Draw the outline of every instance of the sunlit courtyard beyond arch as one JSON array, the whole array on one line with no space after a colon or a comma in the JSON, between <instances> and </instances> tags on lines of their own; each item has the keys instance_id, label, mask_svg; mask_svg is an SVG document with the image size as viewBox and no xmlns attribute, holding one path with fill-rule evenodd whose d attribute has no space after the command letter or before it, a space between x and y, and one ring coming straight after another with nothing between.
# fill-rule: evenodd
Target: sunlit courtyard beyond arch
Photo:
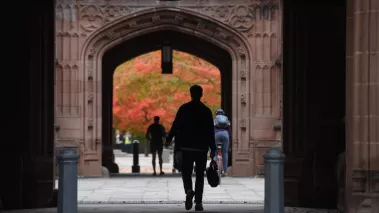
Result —
<instances>
[{"instance_id":1,"label":"sunlit courtyard beyond arch","mask_svg":"<svg viewBox=\"0 0 379 213\"><path fill-rule=\"evenodd\" d=\"M221 108L221 74L218 68L214 65L194 55L176 50L173 51L173 74L162 74L161 63L161 51L159 50L141 55L125 62L117 67L114 72L113 81L113 126L116 135L125 132L130 135L130 140L138 140L140 143L140 158L141 173L152 173L151 155L145 155L150 151L145 136L146 128L153 122L153 116L158 116L161 118L160 122L165 128L167 132L169 130L179 107L184 103L190 101L189 87L194 84L201 85L204 91L202 100L214 113L216 109ZM133 160L132 150L123 150L123 144L115 145L114 154L121 173L130 173ZM172 149L170 149L168 159L164 161L164 172L172 172L173 156Z\"/></svg>"}]
</instances>

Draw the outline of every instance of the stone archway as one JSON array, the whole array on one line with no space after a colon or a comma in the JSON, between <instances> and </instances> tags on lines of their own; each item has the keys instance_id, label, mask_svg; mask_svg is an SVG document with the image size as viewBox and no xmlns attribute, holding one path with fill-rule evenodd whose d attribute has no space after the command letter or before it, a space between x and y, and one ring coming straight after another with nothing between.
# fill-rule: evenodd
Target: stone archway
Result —
<instances>
[{"instance_id":1,"label":"stone archway","mask_svg":"<svg viewBox=\"0 0 379 213\"><path fill-rule=\"evenodd\" d=\"M160 8L158 9L141 11L132 17L126 17L101 29L89 39L83 50L83 57L86 64L83 71L88 74L88 86L97 78L102 75L102 55L109 49L129 39L155 31L168 30L178 31L195 36L213 43L227 50L231 56L233 62L232 71L232 89L233 115L232 119L233 133L236 137L233 138L233 147L236 152L241 152L243 147L242 142L249 138L248 131L245 130L249 125L249 121L244 118L249 117L249 111L245 108L250 104L244 94L248 93L247 89L250 81L249 77L245 75L246 70L250 70L251 66L251 51L245 39L238 33L228 27L189 11L182 10L178 13L177 9L169 8ZM87 104L90 109L86 112L94 112L99 115L102 110L100 103L95 99ZM93 128L88 123L85 127L89 133L94 130L100 130L97 125L101 125L101 117L93 117ZM98 84L93 84L93 91L100 91L101 82ZM98 131L93 131L92 137L102 138ZM85 117L89 118L94 114L86 114ZM85 144L89 147L94 147L90 144ZM95 97L101 97L101 95L95 95ZM240 95L241 101L237 100ZM144 24L138 25L139 22ZM240 145L237 141L241 141ZM95 105L92 103L99 103Z\"/></svg>"},{"instance_id":2,"label":"stone archway","mask_svg":"<svg viewBox=\"0 0 379 213\"><path fill-rule=\"evenodd\" d=\"M77 101L78 112L76 121L63 113L57 121L62 125L70 123L75 123L77 137L67 140L68 131L60 134L59 144L70 144L78 147L81 157L79 171L80 175L91 176L100 175L102 144L102 96L101 92L102 84L102 57L106 51L129 39L162 30L176 31L193 36L214 44L227 51L232 59L232 93L233 157L233 167L232 174L240 176L251 176L263 174L263 162L262 155L267 148L277 144L281 140L272 128L279 116L279 74L274 62L279 54L278 41L276 35L279 30L278 25L277 7L266 3L244 4L224 8L221 1L216 6L205 2L202 6L195 2L185 6L177 6L141 7L131 12L126 2L123 6L85 4L66 7L60 4L56 7L68 13L58 13L58 17L70 14L79 14L80 20L73 21L74 25L78 32L64 33L58 33L57 37L63 41L56 46L59 52L62 48L61 60L58 59L57 70L58 77L64 78L63 74L67 63L73 69L66 69L78 76L82 90L74 97L71 89L69 101ZM73 23L63 21L57 28L65 29ZM60 104L64 106L65 99L58 93L57 98L60 102L56 104L58 109ZM57 91L64 90L59 78ZM77 60L64 60L64 58L71 58L76 53ZM71 48L65 56L66 48L64 44L68 44ZM79 44L75 53L73 39ZM71 38L65 43L65 37ZM74 107L69 107L72 112Z\"/></svg>"},{"instance_id":3,"label":"stone archway","mask_svg":"<svg viewBox=\"0 0 379 213\"><path fill-rule=\"evenodd\" d=\"M221 76L221 106L229 117L232 115L232 71L232 60L229 53L225 50L211 43L197 37L176 31L164 30L160 30L129 39L105 52L102 58L102 134L102 143L103 145L102 164L109 169L110 172L115 173L120 172L113 159L114 138L113 127L113 116L112 112L113 104L113 75L118 66L129 60L149 52L159 50L161 46L165 41L169 41L172 48L178 51L189 53L209 62L218 68ZM232 163L232 156L229 162Z\"/></svg>"}]
</instances>

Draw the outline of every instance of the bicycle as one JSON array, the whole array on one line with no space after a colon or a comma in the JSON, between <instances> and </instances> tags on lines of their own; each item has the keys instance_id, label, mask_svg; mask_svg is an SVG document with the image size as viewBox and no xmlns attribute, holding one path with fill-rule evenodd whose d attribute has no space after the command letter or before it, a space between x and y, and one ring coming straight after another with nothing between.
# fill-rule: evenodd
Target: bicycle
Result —
<instances>
[{"instance_id":1,"label":"bicycle","mask_svg":"<svg viewBox=\"0 0 379 213\"><path fill-rule=\"evenodd\" d=\"M221 178L223 171L222 153L222 149L223 145L220 143L218 143L217 146L217 159L216 161L218 169L217 171L220 181L219 181L220 183L218 184L221 184Z\"/></svg>"}]
</instances>

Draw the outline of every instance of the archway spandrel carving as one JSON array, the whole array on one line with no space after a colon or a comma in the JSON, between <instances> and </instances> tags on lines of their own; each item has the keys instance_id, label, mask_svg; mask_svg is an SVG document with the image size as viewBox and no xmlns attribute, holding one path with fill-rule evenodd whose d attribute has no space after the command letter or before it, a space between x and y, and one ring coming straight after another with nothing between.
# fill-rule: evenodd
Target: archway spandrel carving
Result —
<instances>
[{"instance_id":1,"label":"archway spandrel carving","mask_svg":"<svg viewBox=\"0 0 379 213\"><path fill-rule=\"evenodd\" d=\"M109 41L122 35L128 36L129 37L134 34L140 34L136 31L146 28L157 28L158 24L164 25L165 24L172 24L176 26L184 26L187 28L191 28L196 31L200 31L207 36L225 40L225 43L229 44L233 50L240 56L238 57L246 58L250 51L247 50L251 47L240 33L224 29L228 27L226 25L221 27L222 23L215 21L217 20L210 19L204 16L198 17L195 13L181 9L179 13L177 9L167 8L161 8L148 11L142 11L138 14L131 15L122 19L112 22L112 25L107 25L96 31L95 35L86 40L88 48L90 46L97 48L98 45L93 43L103 43L99 41L105 40ZM152 17L155 17L155 21L159 16L159 21L155 24ZM136 24L143 20L143 26ZM116 35L113 35L107 31L115 32ZM245 43L244 45L239 40L243 39ZM179 21L178 22L178 17L182 17ZM130 26L137 26L134 28ZM200 26L206 26L204 27L198 27ZM104 34L108 34L105 37ZM88 44L89 42L93 44Z\"/></svg>"},{"instance_id":2,"label":"archway spandrel carving","mask_svg":"<svg viewBox=\"0 0 379 213\"><path fill-rule=\"evenodd\" d=\"M240 31L244 32L248 31L252 28L254 24L254 20L255 20L252 12L252 8L246 5L238 5L233 8L233 12L229 22L232 27Z\"/></svg>"},{"instance_id":3,"label":"archway spandrel carving","mask_svg":"<svg viewBox=\"0 0 379 213\"><path fill-rule=\"evenodd\" d=\"M104 8L104 13L105 21L111 21L121 16L122 14L122 9L120 6L110 5L109 5Z\"/></svg>"},{"instance_id":4,"label":"archway spandrel carving","mask_svg":"<svg viewBox=\"0 0 379 213\"><path fill-rule=\"evenodd\" d=\"M83 29L88 32L94 31L95 30L101 27L105 22L104 14L102 8L95 5L89 5L91 6L86 6L81 8L80 13L80 24L82 28Z\"/></svg>"},{"instance_id":5,"label":"archway spandrel carving","mask_svg":"<svg viewBox=\"0 0 379 213\"><path fill-rule=\"evenodd\" d=\"M98 29L108 23L129 15L145 10L170 6L174 7L178 10L182 9L197 12L224 23L243 33L250 33L256 21L261 19L261 10L263 10L261 4L270 5L270 7L275 8L276 1L256 1L221 1L223 0L209 2L207 1L201 4L195 1L185 1L178 4L153 2L149 1L140 1L136 2L113 0L108 0L110 1L92 2L80 1L79 3L81 8L79 18L80 16L80 25L88 34ZM271 20L268 16L266 20Z\"/></svg>"}]
</instances>

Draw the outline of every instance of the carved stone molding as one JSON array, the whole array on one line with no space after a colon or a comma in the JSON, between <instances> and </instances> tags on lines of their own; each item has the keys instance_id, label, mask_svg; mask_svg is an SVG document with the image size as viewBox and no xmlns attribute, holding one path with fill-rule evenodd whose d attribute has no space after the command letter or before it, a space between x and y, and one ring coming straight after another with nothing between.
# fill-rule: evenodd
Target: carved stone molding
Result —
<instances>
[{"instance_id":1,"label":"carved stone molding","mask_svg":"<svg viewBox=\"0 0 379 213\"><path fill-rule=\"evenodd\" d=\"M244 48L240 46L240 47L237 48L237 50L239 54L241 57L245 57L246 54Z\"/></svg>"},{"instance_id":2,"label":"carved stone molding","mask_svg":"<svg viewBox=\"0 0 379 213\"><path fill-rule=\"evenodd\" d=\"M96 54L97 50L95 48L91 48L89 51L89 55L92 56L94 56ZM109 34L107 34L108 39L109 38Z\"/></svg>"},{"instance_id":3,"label":"carved stone molding","mask_svg":"<svg viewBox=\"0 0 379 213\"><path fill-rule=\"evenodd\" d=\"M77 68L78 66L78 62L75 60L56 60L56 64L57 66L61 66L62 67L67 66L71 68Z\"/></svg>"},{"instance_id":4,"label":"carved stone molding","mask_svg":"<svg viewBox=\"0 0 379 213\"><path fill-rule=\"evenodd\" d=\"M92 80L94 75L93 69L89 69L88 72L88 80Z\"/></svg>"},{"instance_id":5,"label":"carved stone molding","mask_svg":"<svg viewBox=\"0 0 379 213\"><path fill-rule=\"evenodd\" d=\"M169 6L194 11L213 18L226 24L241 32L249 32L254 26L256 20L275 20L275 16L277 12L278 8L276 1L265 0L261 1L242 2L224 1L213 1L212 3L207 0L191 1L181 3L165 1L164 2L160 1L155 2L147 1L130 2L126 1L109 0L105 1L93 2L80 1L80 25L84 31L91 32L99 28L109 22L140 11L153 8L165 7Z\"/></svg>"},{"instance_id":6,"label":"carved stone molding","mask_svg":"<svg viewBox=\"0 0 379 213\"><path fill-rule=\"evenodd\" d=\"M88 120L88 128L93 128L94 124L93 120Z\"/></svg>"},{"instance_id":7,"label":"carved stone molding","mask_svg":"<svg viewBox=\"0 0 379 213\"><path fill-rule=\"evenodd\" d=\"M241 70L240 72L240 76L241 80L246 80L246 71L245 70Z\"/></svg>"},{"instance_id":8,"label":"carved stone molding","mask_svg":"<svg viewBox=\"0 0 379 213\"><path fill-rule=\"evenodd\" d=\"M104 13L106 21L111 21L115 19L120 16L121 16L121 12L120 11L121 7L118 7L114 5L109 5L104 8Z\"/></svg>"},{"instance_id":9,"label":"carved stone molding","mask_svg":"<svg viewBox=\"0 0 379 213\"><path fill-rule=\"evenodd\" d=\"M246 104L246 95L242 94L241 97L240 101L241 99L241 103Z\"/></svg>"},{"instance_id":10,"label":"carved stone molding","mask_svg":"<svg viewBox=\"0 0 379 213\"><path fill-rule=\"evenodd\" d=\"M246 122L243 118L241 121L240 119L239 125L241 129L246 129Z\"/></svg>"},{"instance_id":11,"label":"carved stone molding","mask_svg":"<svg viewBox=\"0 0 379 213\"><path fill-rule=\"evenodd\" d=\"M75 4L77 0L56 0L56 3L57 5L62 4Z\"/></svg>"},{"instance_id":12,"label":"carved stone molding","mask_svg":"<svg viewBox=\"0 0 379 213\"><path fill-rule=\"evenodd\" d=\"M88 5L90 6L85 6L81 8L80 13L80 24L83 30L90 32L95 30L102 26L105 22L105 19L104 14L102 8L96 5ZM109 15L110 14L106 15L109 16Z\"/></svg>"},{"instance_id":13,"label":"carved stone molding","mask_svg":"<svg viewBox=\"0 0 379 213\"><path fill-rule=\"evenodd\" d=\"M244 62L248 56L249 51L248 42L235 35L231 35L231 33L221 27L212 20L196 17L196 15L185 12L178 14L178 12L172 8L160 8L153 11L147 11L145 12L127 19L117 21L113 25L103 29L91 38L87 39L91 42L84 48L88 48L86 52L87 56L93 57L103 48L106 43L110 43L120 37L131 37L141 34L135 30L145 30L152 27L156 28L160 25L162 29L166 23L172 25L172 24L194 30L202 32L205 35L198 34L196 35L205 39L209 39L213 42L215 40L211 38L217 35L218 39L223 42L231 48L230 50L236 53L235 57L239 57L241 61L239 62ZM143 25L138 24L139 20L144 21ZM247 70L247 67L242 67L243 70Z\"/></svg>"},{"instance_id":14,"label":"carved stone molding","mask_svg":"<svg viewBox=\"0 0 379 213\"><path fill-rule=\"evenodd\" d=\"M58 151L58 152L63 149L66 148L74 148L79 147L80 141L76 140L68 139L58 139L56 140L55 141L55 145L56 151ZM55 153L57 154L59 153Z\"/></svg>"},{"instance_id":15,"label":"carved stone molding","mask_svg":"<svg viewBox=\"0 0 379 213\"><path fill-rule=\"evenodd\" d=\"M153 16L152 19L153 22L159 21L160 20L160 16Z\"/></svg>"},{"instance_id":16,"label":"carved stone molding","mask_svg":"<svg viewBox=\"0 0 379 213\"><path fill-rule=\"evenodd\" d=\"M91 92L88 96L88 103L92 103L94 98L94 96Z\"/></svg>"},{"instance_id":17,"label":"carved stone molding","mask_svg":"<svg viewBox=\"0 0 379 213\"><path fill-rule=\"evenodd\" d=\"M56 36L59 37L78 37L80 36L78 32L74 31L66 32L62 32L58 31L57 33L56 31Z\"/></svg>"},{"instance_id":18,"label":"carved stone molding","mask_svg":"<svg viewBox=\"0 0 379 213\"><path fill-rule=\"evenodd\" d=\"M114 31L110 31L107 33L107 37L110 39L112 39L116 37L116 33Z\"/></svg>"}]
</instances>

